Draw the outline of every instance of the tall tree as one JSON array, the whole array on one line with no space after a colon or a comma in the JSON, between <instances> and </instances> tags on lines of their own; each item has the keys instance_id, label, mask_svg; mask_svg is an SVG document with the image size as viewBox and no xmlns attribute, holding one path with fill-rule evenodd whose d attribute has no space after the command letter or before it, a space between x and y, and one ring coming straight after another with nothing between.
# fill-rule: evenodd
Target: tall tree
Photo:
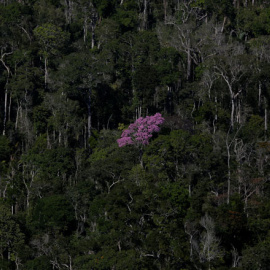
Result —
<instances>
[{"instance_id":1,"label":"tall tree","mask_svg":"<svg viewBox=\"0 0 270 270\"><path fill-rule=\"evenodd\" d=\"M44 59L44 80L45 88L47 87L48 79L48 61L50 56L54 56L58 54L60 49L64 47L67 41L68 41L69 35L67 32L62 31L60 27L57 26L50 23L48 23L41 26L37 26L34 30L34 34L40 46L40 53L43 57Z\"/></svg>"}]
</instances>

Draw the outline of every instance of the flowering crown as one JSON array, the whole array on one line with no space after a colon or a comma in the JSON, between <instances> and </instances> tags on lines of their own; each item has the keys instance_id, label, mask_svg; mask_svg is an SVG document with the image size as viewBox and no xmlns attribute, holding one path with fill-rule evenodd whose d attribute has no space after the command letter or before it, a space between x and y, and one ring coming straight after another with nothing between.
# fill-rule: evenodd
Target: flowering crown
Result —
<instances>
[{"instance_id":1,"label":"flowering crown","mask_svg":"<svg viewBox=\"0 0 270 270\"><path fill-rule=\"evenodd\" d=\"M152 133L161 131L160 130L159 124L160 125L164 122L164 118L162 117L160 113L157 113L153 116L146 116L145 118L141 117L137 119L134 123L129 125L128 129L124 130L122 134L120 139L116 140L120 148L126 145L132 144L136 144L145 145L149 144L149 140L152 136Z\"/></svg>"}]
</instances>

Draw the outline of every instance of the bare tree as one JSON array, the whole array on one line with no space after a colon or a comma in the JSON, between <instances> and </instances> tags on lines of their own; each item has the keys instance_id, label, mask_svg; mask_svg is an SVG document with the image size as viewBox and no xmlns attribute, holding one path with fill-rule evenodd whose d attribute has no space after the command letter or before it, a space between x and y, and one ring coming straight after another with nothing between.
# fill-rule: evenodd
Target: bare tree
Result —
<instances>
[{"instance_id":1,"label":"bare tree","mask_svg":"<svg viewBox=\"0 0 270 270\"><path fill-rule=\"evenodd\" d=\"M90 30L91 36L91 48L94 48L96 40L95 35L95 30L97 25L98 19L98 13L93 4L92 1L86 1L86 2L82 4L82 12L84 20L83 29L83 37L84 43L86 43L88 34L88 30Z\"/></svg>"},{"instance_id":2,"label":"bare tree","mask_svg":"<svg viewBox=\"0 0 270 270\"><path fill-rule=\"evenodd\" d=\"M237 130L232 137L230 136L231 128L231 126L229 129L227 133L226 139L225 144L226 142L227 160L227 168L228 172L227 179L227 203L228 205L230 201L231 187L231 148L234 144L237 138L237 135L241 128L241 125Z\"/></svg>"},{"instance_id":3,"label":"bare tree","mask_svg":"<svg viewBox=\"0 0 270 270\"><path fill-rule=\"evenodd\" d=\"M4 114L3 126L3 130L2 134L5 135L6 129L7 115L8 111L7 107L8 108L7 104L8 102L8 88L9 78L11 74L11 71L8 65L6 64L5 59L6 56L11 54L14 52L4 52L3 48L1 48L1 54L0 61L3 65L5 68L7 72L7 75L5 87L5 91Z\"/></svg>"},{"instance_id":4,"label":"bare tree","mask_svg":"<svg viewBox=\"0 0 270 270\"><path fill-rule=\"evenodd\" d=\"M139 18L140 22L139 30L146 30L148 27L148 21L149 11L149 7L150 1L148 0L138 0L137 3L139 8L142 12L139 14Z\"/></svg>"},{"instance_id":5,"label":"bare tree","mask_svg":"<svg viewBox=\"0 0 270 270\"><path fill-rule=\"evenodd\" d=\"M236 248L233 246L233 248L231 252L232 254L232 268L234 268L238 267L239 264L241 259L241 255L240 257L239 254Z\"/></svg>"},{"instance_id":6,"label":"bare tree","mask_svg":"<svg viewBox=\"0 0 270 270\"><path fill-rule=\"evenodd\" d=\"M244 88L239 83L243 77L247 74L247 65L243 61L242 56L244 53L244 49L241 45L235 46L233 43L231 46L227 46L225 51L222 50L218 53L225 55L223 57L221 56L218 57L218 60L214 60L214 66L213 66L215 74L218 76L226 83L229 92L231 103L231 116L230 125L233 130L235 119L240 123L241 119L240 115L235 115L237 110L238 114L241 112L241 109L236 110L236 105L237 106L242 104L236 102L238 97L238 99Z\"/></svg>"},{"instance_id":7,"label":"bare tree","mask_svg":"<svg viewBox=\"0 0 270 270\"><path fill-rule=\"evenodd\" d=\"M199 248L198 237L199 231L197 227L197 223L188 221L184 224L186 234L189 236L190 252L190 259L192 260L194 256L194 252L195 254L199 252Z\"/></svg>"},{"instance_id":8,"label":"bare tree","mask_svg":"<svg viewBox=\"0 0 270 270\"><path fill-rule=\"evenodd\" d=\"M200 59L193 41L195 25L191 23L187 23L183 24L180 25L176 23L174 18L170 18L172 19L166 23L169 25L173 25L176 30L171 38L170 42L172 46L176 48L179 51L185 53L187 58L186 75L187 80L191 80L193 76L192 71L192 65L194 64L198 65L200 61Z\"/></svg>"},{"instance_id":9,"label":"bare tree","mask_svg":"<svg viewBox=\"0 0 270 270\"><path fill-rule=\"evenodd\" d=\"M270 39L268 36L261 36L255 39L254 39L249 42L251 47L251 52L255 57L254 65L254 69L259 75L262 71L262 67L261 64L264 63L270 63L270 58L269 53L270 47L269 43ZM264 110L264 122L265 136L265 140L267 140L267 136L268 126L267 124L268 120L268 106L266 101L267 99L263 93L262 88L263 90L263 87L267 82L268 81L262 78L259 78L258 83L258 107Z\"/></svg>"},{"instance_id":10,"label":"bare tree","mask_svg":"<svg viewBox=\"0 0 270 270\"><path fill-rule=\"evenodd\" d=\"M220 246L220 241L215 235L215 226L214 222L212 218L206 214L205 216L201 218L200 223L200 224L204 229L204 230L201 235L200 243L200 247L199 258L201 262L208 262L208 269L210 270L211 268L211 263L214 259L223 257L223 253L222 250Z\"/></svg>"}]
</instances>

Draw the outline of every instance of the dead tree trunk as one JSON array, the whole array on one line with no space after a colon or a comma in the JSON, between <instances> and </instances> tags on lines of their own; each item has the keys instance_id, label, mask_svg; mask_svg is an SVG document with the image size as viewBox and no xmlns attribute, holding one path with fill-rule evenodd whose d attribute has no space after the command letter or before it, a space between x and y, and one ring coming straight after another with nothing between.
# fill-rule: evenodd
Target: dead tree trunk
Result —
<instances>
[{"instance_id":1,"label":"dead tree trunk","mask_svg":"<svg viewBox=\"0 0 270 270\"><path fill-rule=\"evenodd\" d=\"M11 73L10 69L6 64L4 60L4 57L13 53L14 52L6 53L2 53L1 51L1 56L0 60L3 65L5 68L7 72L7 75L5 87L5 93L4 110L3 128L2 134L5 135L6 133L6 124L8 116L7 117L8 111L8 88L9 78Z\"/></svg>"}]
</instances>

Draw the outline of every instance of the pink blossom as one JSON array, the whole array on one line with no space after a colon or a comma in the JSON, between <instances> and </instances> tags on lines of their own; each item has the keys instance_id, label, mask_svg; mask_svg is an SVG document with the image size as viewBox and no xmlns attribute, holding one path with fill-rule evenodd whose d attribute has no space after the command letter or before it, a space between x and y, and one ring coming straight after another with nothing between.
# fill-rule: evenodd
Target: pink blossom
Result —
<instances>
[{"instance_id":1,"label":"pink blossom","mask_svg":"<svg viewBox=\"0 0 270 270\"><path fill-rule=\"evenodd\" d=\"M123 137L119 139L118 138L117 142L119 146L120 147L124 146L128 144L133 144L134 143L131 138L132 137Z\"/></svg>"},{"instance_id":2,"label":"pink blossom","mask_svg":"<svg viewBox=\"0 0 270 270\"><path fill-rule=\"evenodd\" d=\"M145 145L149 144L149 140L152 136L152 133L161 131L159 126L164 122L164 119L160 113L157 113L153 116L146 116L145 118L141 117L137 119L134 123L129 125L128 129L124 130L122 133L121 138L117 140L119 147L122 147L126 145L134 144Z\"/></svg>"}]
</instances>

